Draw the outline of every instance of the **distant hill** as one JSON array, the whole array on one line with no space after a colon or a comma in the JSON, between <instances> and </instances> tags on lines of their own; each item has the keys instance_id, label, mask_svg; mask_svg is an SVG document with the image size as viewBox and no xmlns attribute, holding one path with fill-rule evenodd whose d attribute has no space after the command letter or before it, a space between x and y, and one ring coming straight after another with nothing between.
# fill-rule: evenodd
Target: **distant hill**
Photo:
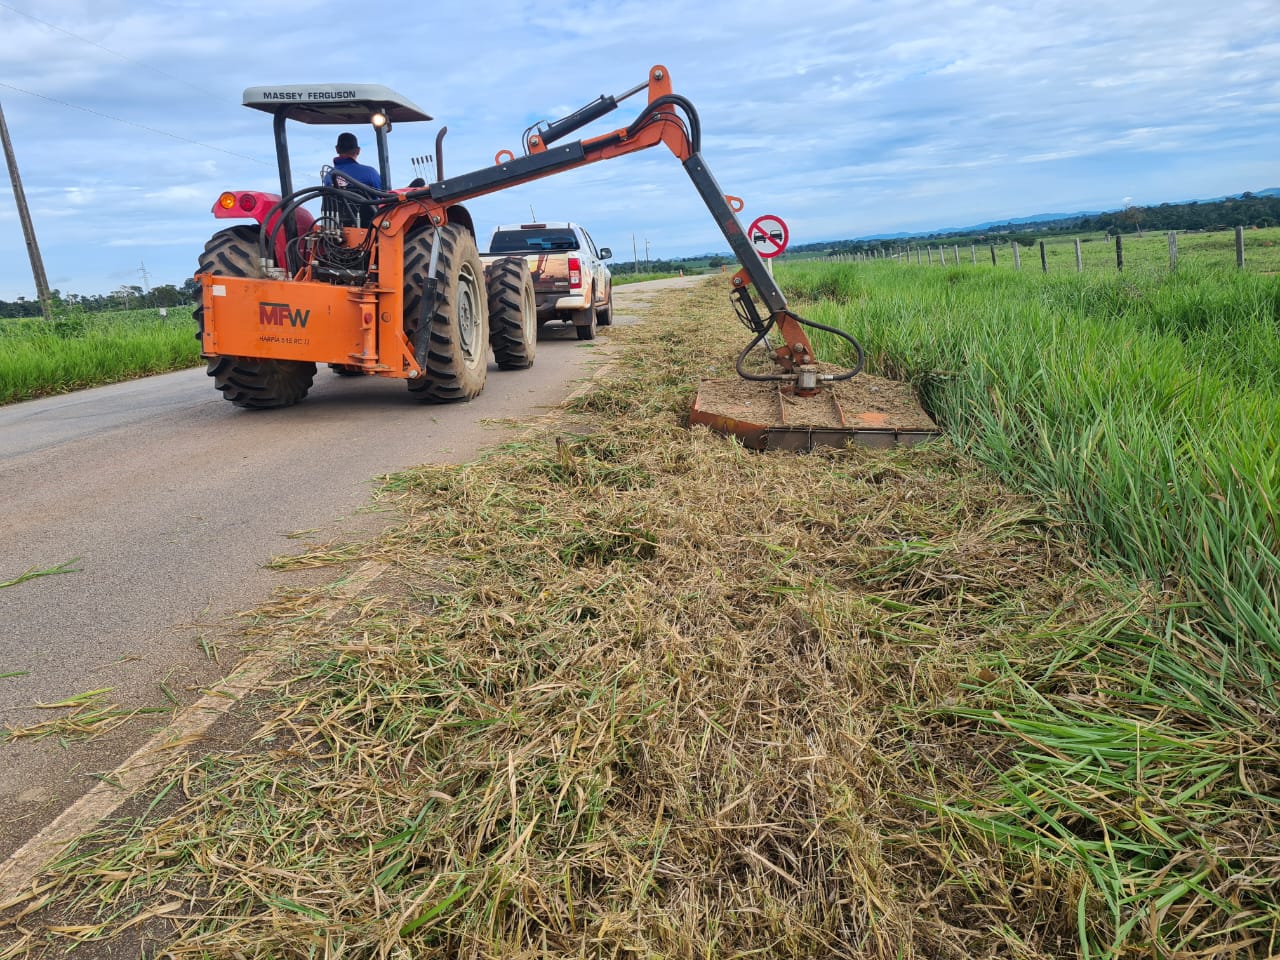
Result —
<instances>
[{"instance_id":1,"label":"distant hill","mask_svg":"<svg viewBox=\"0 0 1280 960\"><path fill-rule=\"evenodd\" d=\"M988 221L978 224L968 226L943 228L936 232L952 234L980 232L998 227L1041 223L1074 220L1102 215L1105 211L1078 211L1070 213L1047 213L1003 220Z\"/></svg>"},{"instance_id":2,"label":"distant hill","mask_svg":"<svg viewBox=\"0 0 1280 960\"><path fill-rule=\"evenodd\" d=\"M1178 203L1204 203L1221 202L1226 200L1241 199L1245 194L1240 194L1223 196L1214 198L1208 200L1188 201L1181 201ZM1268 188L1260 191L1251 191L1253 196L1262 197L1271 197L1280 196L1280 188Z\"/></svg>"},{"instance_id":3,"label":"distant hill","mask_svg":"<svg viewBox=\"0 0 1280 960\"><path fill-rule=\"evenodd\" d=\"M1079 211L1067 213L1045 213L999 220L991 220L963 227L945 227L932 231L880 233L850 239L815 242L791 247L796 251L861 249L893 241L1001 234L1040 234L1065 231L1085 231L1132 232L1140 228L1155 230L1214 229L1238 225L1253 226L1280 226L1280 186L1208 199L1179 201L1110 211Z\"/></svg>"},{"instance_id":4,"label":"distant hill","mask_svg":"<svg viewBox=\"0 0 1280 960\"><path fill-rule=\"evenodd\" d=\"M988 221L970 226L942 228L931 233L951 234L980 232L998 227L1066 221L1071 221L1102 216L1108 213L1119 213L1116 211L1080 211L1069 213L1046 213L1004 220ZM1205 199L1176 201L1161 206L1179 206L1197 204L1219 203L1229 200L1239 200L1245 195L1243 194L1228 195ZM1273 197L1280 196L1280 188L1269 188L1259 191L1250 191L1254 197ZM886 239L921 235L900 233L885 236Z\"/></svg>"}]
</instances>

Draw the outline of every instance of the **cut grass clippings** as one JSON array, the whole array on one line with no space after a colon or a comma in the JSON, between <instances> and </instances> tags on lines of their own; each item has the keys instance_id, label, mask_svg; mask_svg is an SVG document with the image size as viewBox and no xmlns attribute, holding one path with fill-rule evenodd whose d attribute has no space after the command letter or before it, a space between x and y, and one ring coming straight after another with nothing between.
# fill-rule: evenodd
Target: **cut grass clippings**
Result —
<instances>
[{"instance_id":1,"label":"cut grass clippings","mask_svg":"<svg viewBox=\"0 0 1280 960\"><path fill-rule=\"evenodd\" d=\"M43 577L70 573L79 572L80 568L73 566L81 558L75 558L47 568L32 567L15 577L0 582L0 588L12 587L25 582Z\"/></svg>"},{"instance_id":2,"label":"cut grass clippings","mask_svg":"<svg viewBox=\"0 0 1280 960\"><path fill-rule=\"evenodd\" d=\"M1092 570L1083 540L1031 498L1010 493L945 442L908 450L757 454L683 421L700 376L727 376L744 337L719 283L663 295L644 325L610 330L622 350L611 374L575 402L567 416L469 465L426 467L394 476L383 489L405 520L364 552L393 568L336 621L313 616L321 599L300 594L259 612L254 632L283 657L263 728L240 750L189 759L156 780L138 815L81 839L2 918L13 956L58 956L89 940L109 950L140 936L171 957L854 957L903 958L1171 956L1170 947L1264 955L1278 945L1265 906L1275 903L1269 802L1276 734L1242 726L1172 642L1161 664L1148 632L1161 599ZM1080 757L1069 775L1050 762L1069 751ZM1169 670L1183 683L1166 691L1151 681Z\"/></svg>"},{"instance_id":3,"label":"cut grass clippings","mask_svg":"<svg viewBox=\"0 0 1280 960\"><path fill-rule=\"evenodd\" d=\"M104 734L137 716L172 713L173 707L123 707L118 704L105 702L112 688L103 688L74 695L56 703L36 703L34 708L42 710L66 710L57 717L24 726L6 725L0 732L0 740L39 739L57 737L63 741L86 739ZM173 705L177 705L176 698L162 683L161 688Z\"/></svg>"}]
</instances>

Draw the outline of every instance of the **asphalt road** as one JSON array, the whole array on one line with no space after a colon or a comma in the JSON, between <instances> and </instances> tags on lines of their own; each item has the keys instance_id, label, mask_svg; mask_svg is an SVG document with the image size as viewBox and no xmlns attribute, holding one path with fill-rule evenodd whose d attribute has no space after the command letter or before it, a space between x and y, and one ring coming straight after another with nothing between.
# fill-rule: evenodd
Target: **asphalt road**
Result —
<instances>
[{"instance_id":1,"label":"asphalt road","mask_svg":"<svg viewBox=\"0 0 1280 960\"><path fill-rule=\"evenodd\" d=\"M506 435L493 419L529 420L557 406L607 353L607 331L593 343L578 343L571 326L544 328L534 366L525 371L490 371L485 391L471 403L437 406L411 401L403 383L375 378L342 378L322 368L310 396L294 407L269 411L244 411L223 400L201 368L0 408L0 582L69 562L71 572L37 577L0 590L0 724L22 729L58 714L38 707L99 689L103 705L167 707L173 696L185 703L234 666L240 651L225 648L211 661L230 614L257 606L276 588L307 575L264 571L269 559L379 523L368 511L372 486L379 475L428 462L465 462ZM0 743L0 858L5 857L119 763L167 718L159 715L89 741L23 738ZM616 288L616 323L631 322L659 282Z\"/></svg>"}]
</instances>

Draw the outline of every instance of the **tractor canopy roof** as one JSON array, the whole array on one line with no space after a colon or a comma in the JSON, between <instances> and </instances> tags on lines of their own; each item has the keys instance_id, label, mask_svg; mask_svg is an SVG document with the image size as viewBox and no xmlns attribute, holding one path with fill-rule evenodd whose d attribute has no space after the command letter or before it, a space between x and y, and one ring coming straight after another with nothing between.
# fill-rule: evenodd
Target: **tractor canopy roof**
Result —
<instances>
[{"instance_id":1,"label":"tractor canopy roof","mask_svg":"<svg viewBox=\"0 0 1280 960\"><path fill-rule=\"evenodd\" d=\"M343 125L368 123L373 113L382 112L393 123L432 120L429 116L410 100L382 85L370 84L324 84L287 84L250 87L244 91L243 105L274 114L283 113L289 119L309 124L326 124Z\"/></svg>"}]
</instances>

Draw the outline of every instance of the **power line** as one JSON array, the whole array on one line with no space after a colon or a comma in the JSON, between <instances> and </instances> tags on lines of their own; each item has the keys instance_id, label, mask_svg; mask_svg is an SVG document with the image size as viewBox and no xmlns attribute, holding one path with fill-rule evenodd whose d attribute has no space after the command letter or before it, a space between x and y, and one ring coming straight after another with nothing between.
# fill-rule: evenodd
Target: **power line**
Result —
<instances>
[{"instance_id":1,"label":"power line","mask_svg":"<svg viewBox=\"0 0 1280 960\"><path fill-rule=\"evenodd\" d=\"M124 61L151 71L165 77L183 84L198 92L211 96L216 100L220 96L206 89L194 85L189 82L150 65L131 58L91 39L82 36L28 13L0 0L1 7L35 22L104 51Z\"/></svg>"},{"instance_id":2,"label":"power line","mask_svg":"<svg viewBox=\"0 0 1280 960\"><path fill-rule=\"evenodd\" d=\"M0 81L0 86L56 104L127 125L182 142L220 152L267 166L276 166L272 162L194 140L88 108L41 94ZM70 31L17 8L11 4L0 0L0 8L6 9L41 25L104 51L126 62L173 80L217 101L221 99L221 95L191 83L148 64L134 59L93 40Z\"/></svg>"},{"instance_id":3,"label":"power line","mask_svg":"<svg viewBox=\"0 0 1280 960\"><path fill-rule=\"evenodd\" d=\"M268 161L194 140L85 107L57 99L0 81L0 86L53 103L150 132L182 142L223 153L243 159L269 166L275 166Z\"/></svg>"}]
</instances>

